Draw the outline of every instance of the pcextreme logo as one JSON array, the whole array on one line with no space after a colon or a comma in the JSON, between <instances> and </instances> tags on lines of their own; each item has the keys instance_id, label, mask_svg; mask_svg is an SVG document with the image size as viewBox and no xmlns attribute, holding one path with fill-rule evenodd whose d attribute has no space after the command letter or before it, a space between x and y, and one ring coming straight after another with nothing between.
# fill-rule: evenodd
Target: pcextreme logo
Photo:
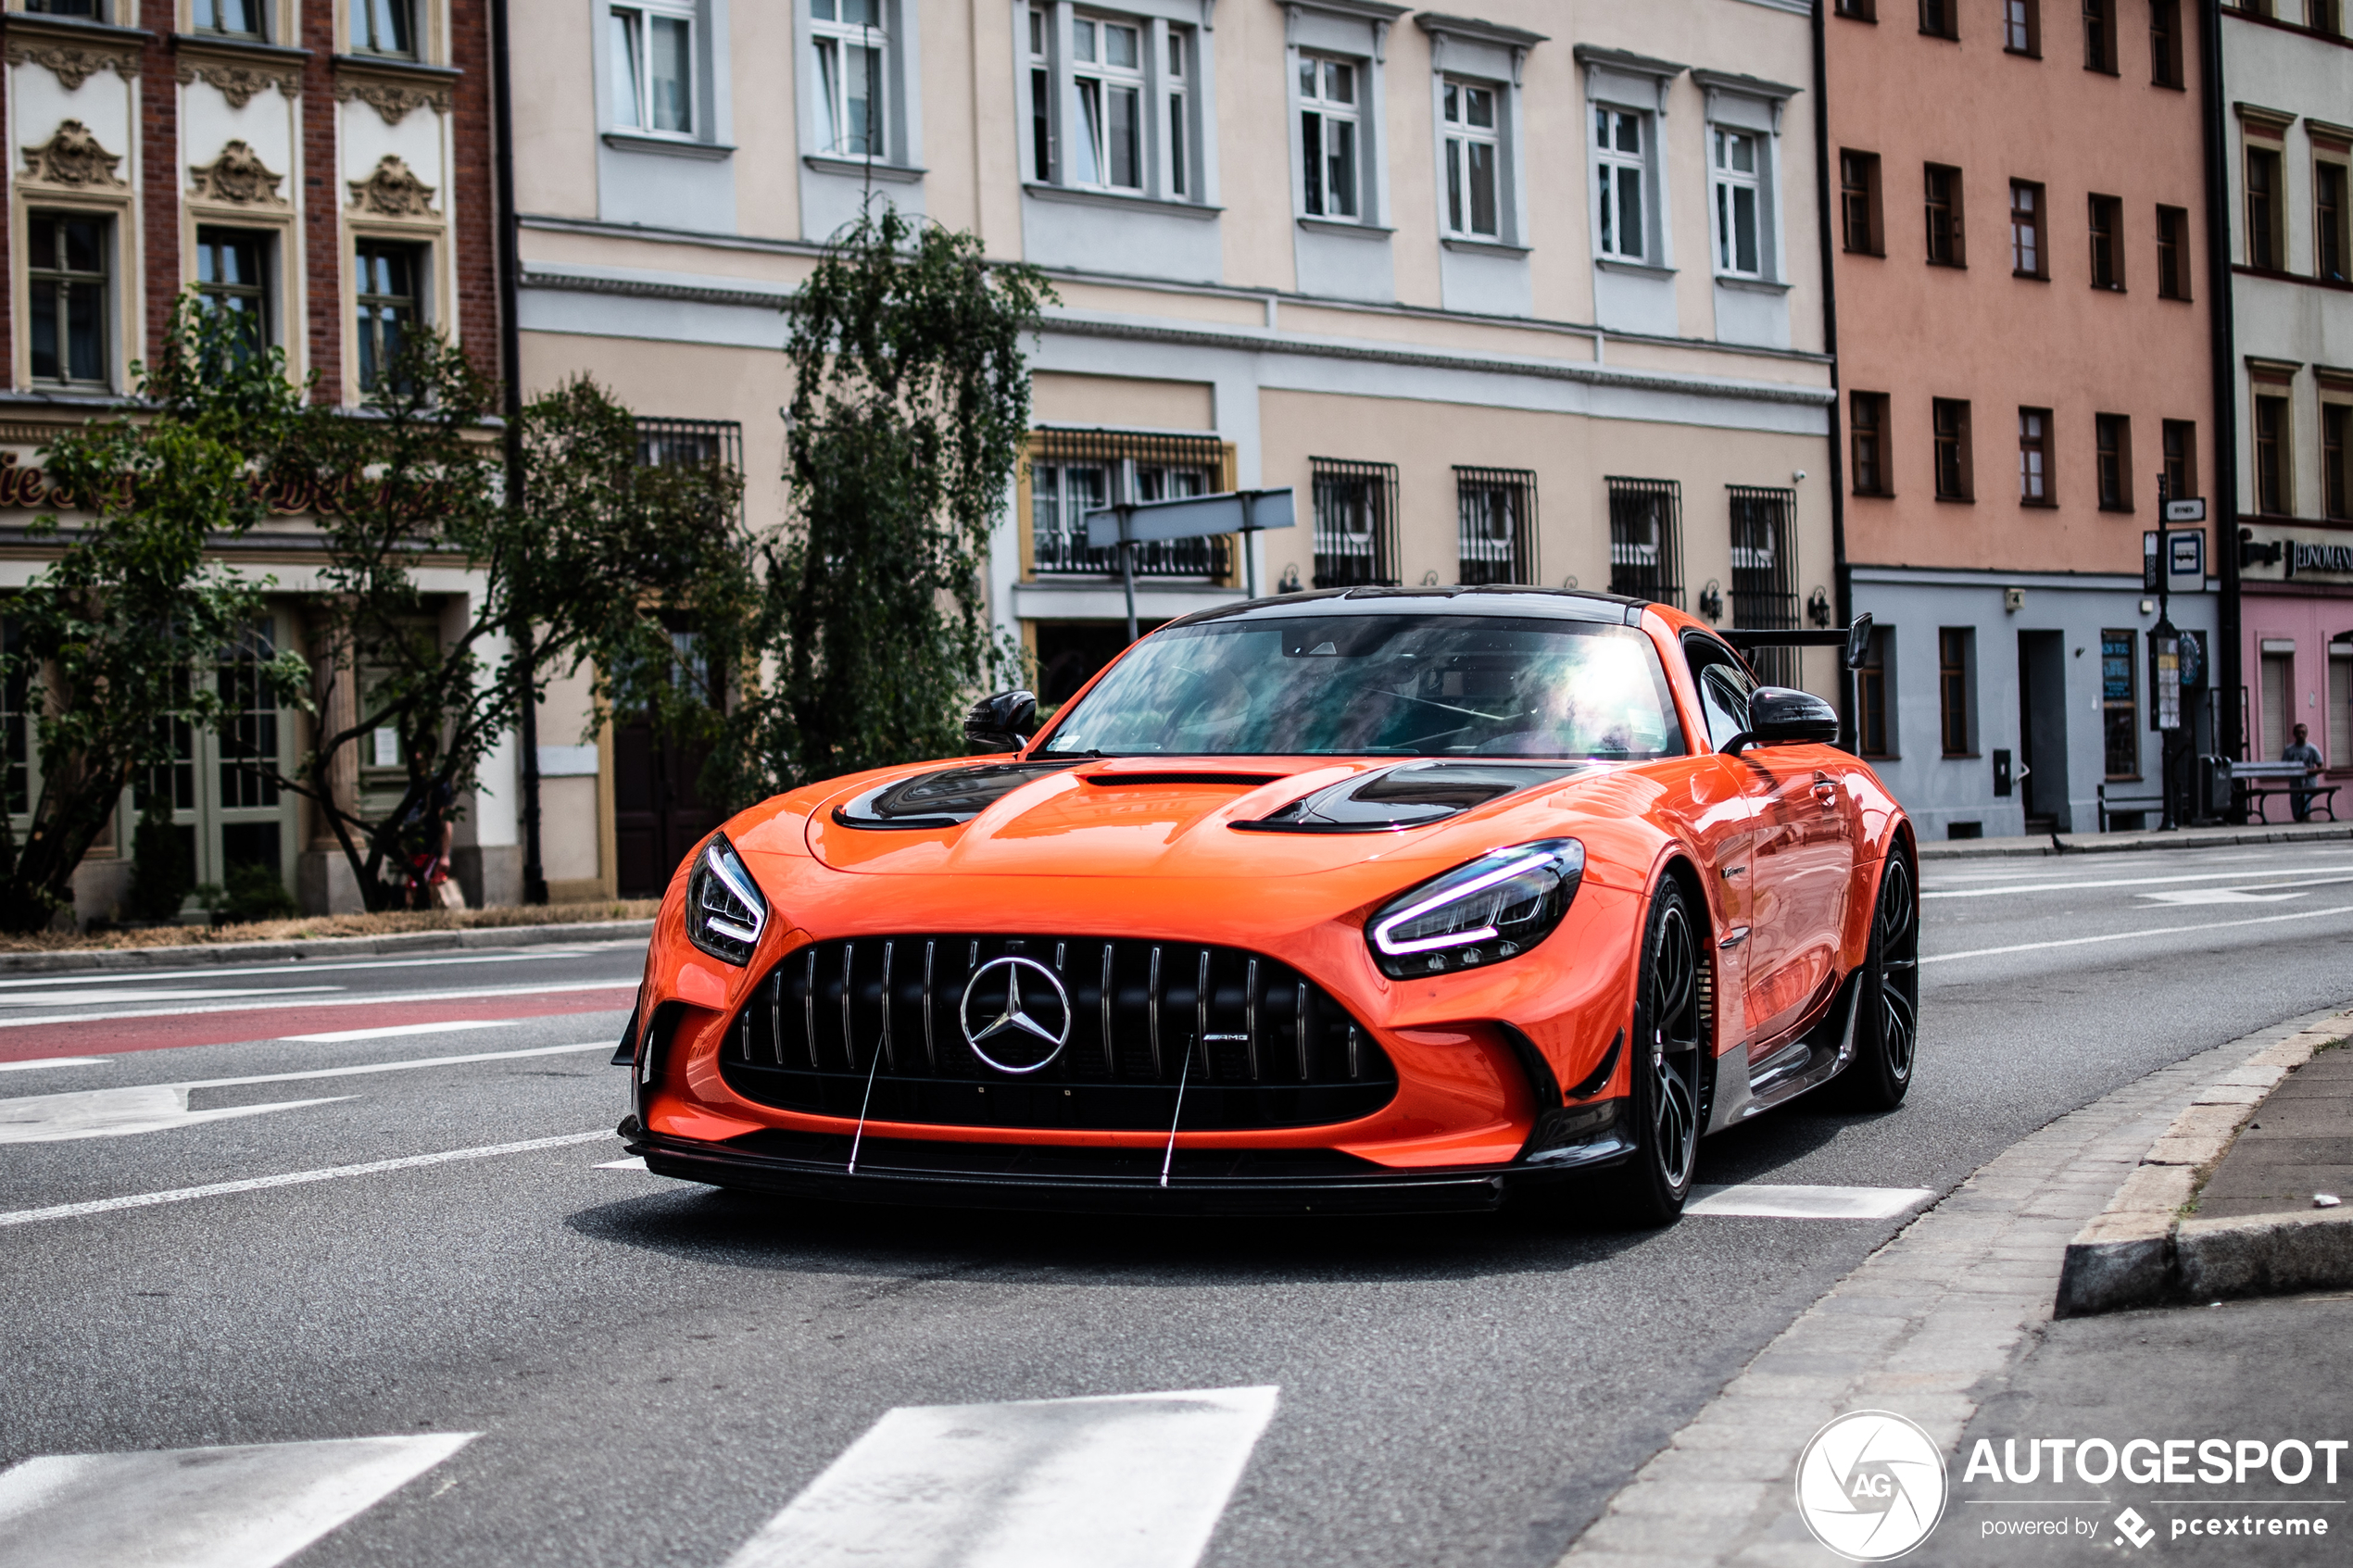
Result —
<instances>
[{"instance_id":1,"label":"pcextreme logo","mask_svg":"<svg viewBox=\"0 0 2353 1568\"><path fill-rule=\"evenodd\" d=\"M1801 1457L1796 1482L1798 1510L1810 1531L1826 1549L1854 1562L1881 1562L1900 1557L1919 1544L1935 1528L1946 1503L1948 1479L1943 1452L1919 1426L1901 1416L1883 1411L1860 1411L1836 1418L1815 1434Z\"/></svg>"}]
</instances>

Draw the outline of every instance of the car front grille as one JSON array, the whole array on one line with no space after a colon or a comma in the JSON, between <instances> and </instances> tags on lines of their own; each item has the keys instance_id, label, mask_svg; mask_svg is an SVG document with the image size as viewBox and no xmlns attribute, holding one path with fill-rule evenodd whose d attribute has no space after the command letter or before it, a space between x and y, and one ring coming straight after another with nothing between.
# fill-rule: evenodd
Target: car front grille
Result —
<instances>
[{"instance_id":1,"label":"car front grille","mask_svg":"<svg viewBox=\"0 0 2353 1568\"><path fill-rule=\"evenodd\" d=\"M921 935L821 942L786 956L761 982L733 1022L720 1058L724 1081L745 1098L772 1107L839 1117L940 1125L1141 1131L1247 1130L1322 1125L1354 1120L1386 1106L1397 1090L1396 1070L1378 1043L1333 997L1284 963L1233 947L1094 937ZM1018 1012L1022 1018L990 1036L988 1026ZM985 1049L966 1040L967 1015Z\"/></svg>"}]
</instances>

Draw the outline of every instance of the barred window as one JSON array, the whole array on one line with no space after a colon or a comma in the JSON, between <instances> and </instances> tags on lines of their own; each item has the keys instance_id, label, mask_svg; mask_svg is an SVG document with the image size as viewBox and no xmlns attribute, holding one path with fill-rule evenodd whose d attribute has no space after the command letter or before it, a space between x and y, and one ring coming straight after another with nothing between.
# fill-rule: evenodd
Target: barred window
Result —
<instances>
[{"instance_id":1,"label":"barred window","mask_svg":"<svg viewBox=\"0 0 2353 1568\"><path fill-rule=\"evenodd\" d=\"M1792 489L1733 485L1727 487L1730 508L1734 628L1747 630L1786 630L1800 626L1793 526L1795 494ZM1786 686L1797 684L1796 650L1782 646L1755 650L1750 658L1763 684Z\"/></svg>"},{"instance_id":2,"label":"barred window","mask_svg":"<svg viewBox=\"0 0 2353 1568\"><path fill-rule=\"evenodd\" d=\"M1458 581L1464 584L1507 583L1532 584L1537 582L1536 516L1536 476L1533 470L1457 467L1458 517Z\"/></svg>"},{"instance_id":3,"label":"barred window","mask_svg":"<svg viewBox=\"0 0 2353 1568\"><path fill-rule=\"evenodd\" d=\"M741 425L739 421L640 417L635 420L640 464L651 467L693 467L712 464L741 470Z\"/></svg>"},{"instance_id":4,"label":"barred window","mask_svg":"<svg viewBox=\"0 0 2353 1568\"><path fill-rule=\"evenodd\" d=\"M1610 476L1604 480L1608 489L1611 534L1611 593L1682 608L1680 486L1679 481Z\"/></svg>"},{"instance_id":5,"label":"barred window","mask_svg":"<svg viewBox=\"0 0 2353 1568\"><path fill-rule=\"evenodd\" d=\"M1114 574L1121 569L1116 547L1092 549L1088 546L1086 513L1120 504L1171 499L1216 493L1223 488L1225 445L1214 436L1165 434L1095 428L1047 428L1033 433L1029 462L1034 571L1042 574ZM1138 577L1225 580L1231 573L1231 538L1218 537L1143 542L1133 546L1133 571Z\"/></svg>"},{"instance_id":6,"label":"barred window","mask_svg":"<svg viewBox=\"0 0 2353 1568\"><path fill-rule=\"evenodd\" d=\"M1316 457L1310 458L1315 524L1315 588L1399 584L1397 515L1398 470L1395 465Z\"/></svg>"}]
</instances>

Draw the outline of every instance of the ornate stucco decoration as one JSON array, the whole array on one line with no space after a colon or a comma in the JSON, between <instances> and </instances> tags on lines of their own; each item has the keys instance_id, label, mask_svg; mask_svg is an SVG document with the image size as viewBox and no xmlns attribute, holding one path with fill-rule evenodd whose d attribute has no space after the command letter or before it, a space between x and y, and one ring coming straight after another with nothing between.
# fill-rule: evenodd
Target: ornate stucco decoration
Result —
<instances>
[{"instance_id":1,"label":"ornate stucco decoration","mask_svg":"<svg viewBox=\"0 0 2353 1568\"><path fill-rule=\"evenodd\" d=\"M299 96L299 77L294 72L209 59L182 61L177 77L183 83L203 80L210 82L234 108L241 109L264 88L274 87L289 102Z\"/></svg>"},{"instance_id":2,"label":"ornate stucco decoration","mask_svg":"<svg viewBox=\"0 0 2353 1568\"><path fill-rule=\"evenodd\" d=\"M127 183L114 173L121 156L107 152L82 121L69 119L60 123L49 141L37 146L26 146L26 177L54 184L81 188L127 189Z\"/></svg>"},{"instance_id":3,"label":"ornate stucco decoration","mask_svg":"<svg viewBox=\"0 0 2353 1568\"><path fill-rule=\"evenodd\" d=\"M135 55L62 44L49 44L10 37L6 55L10 63L29 62L49 69L67 91L76 91L96 71L109 68L127 80L139 74L139 63Z\"/></svg>"},{"instance_id":4,"label":"ornate stucco decoration","mask_svg":"<svg viewBox=\"0 0 2353 1568\"><path fill-rule=\"evenodd\" d=\"M250 146L242 140L231 140L211 165L191 167L195 196L245 205L286 205L277 192L283 177L269 170Z\"/></svg>"},{"instance_id":5,"label":"ornate stucco decoration","mask_svg":"<svg viewBox=\"0 0 2353 1568\"><path fill-rule=\"evenodd\" d=\"M348 182L354 209L391 217L433 217L432 200L434 188L423 183L400 157L387 154L365 180Z\"/></svg>"},{"instance_id":6,"label":"ornate stucco decoration","mask_svg":"<svg viewBox=\"0 0 2353 1568\"><path fill-rule=\"evenodd\" d=\"M449 112L454 100L451 91L446 85L415 83L377 79L345 79L338 81L333 91L338 101L361 101L375 108L386 124L396 125L414 108L427 106L440 112Z\"/></svg>"}]
</instances>

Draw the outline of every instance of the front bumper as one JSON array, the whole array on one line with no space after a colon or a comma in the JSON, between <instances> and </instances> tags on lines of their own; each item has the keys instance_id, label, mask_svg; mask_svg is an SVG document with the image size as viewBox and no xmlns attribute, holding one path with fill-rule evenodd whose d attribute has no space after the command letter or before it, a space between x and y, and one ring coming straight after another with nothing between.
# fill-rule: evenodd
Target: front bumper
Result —
<instances>
[{"instance_id":1,"label":"front bumper","mask_svg":"<svg viewBox=\"0 0 2353 1568\"><path fill-rule=\"evenodd\" d=\"M713 1143L645 1132L634 1118L622 1125L623 1136L653 1173L714 1185L832 1201L969 1209L1180 1215L1301 1215L1481 1212L1500 1209L1517 1192L1555 1184L1574 1173L1620 1163L1631 1148L1614 1129L1573 1149L1553 1149L1533 1161L1428 1169L1390 1169L1330 1149L1176 1149L1171 1160L1163 1148L1072 1148L867 1137L858 1142L853 1171L850 1136L772 1131Z\"/></svg>"}]
</instances>

